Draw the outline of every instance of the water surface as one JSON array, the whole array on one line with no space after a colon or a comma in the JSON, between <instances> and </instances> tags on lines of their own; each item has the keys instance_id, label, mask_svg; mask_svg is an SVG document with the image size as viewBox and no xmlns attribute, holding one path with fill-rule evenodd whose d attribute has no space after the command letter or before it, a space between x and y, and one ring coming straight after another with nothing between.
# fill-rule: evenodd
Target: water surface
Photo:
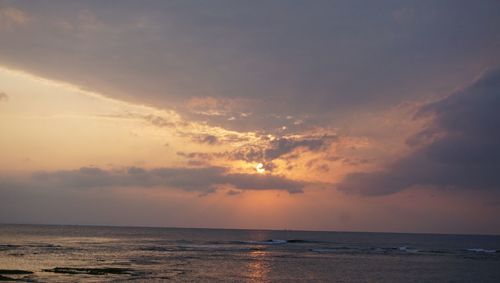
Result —
<instances>
[{"instance_id":1,"label":"water surface","mask_svg":"<svg viewBox=\"0 0 500 283\"><path fill-rule=\"evenodd\" d=\"M242 230L163 228L26 225L0 225L0 280L9 278L30 282L98 282L130 280L145 281L193 281L272 282L276 281L311 282L500 282L500 236L446 235L377 233Z\"/></svg>"}]
</instances>

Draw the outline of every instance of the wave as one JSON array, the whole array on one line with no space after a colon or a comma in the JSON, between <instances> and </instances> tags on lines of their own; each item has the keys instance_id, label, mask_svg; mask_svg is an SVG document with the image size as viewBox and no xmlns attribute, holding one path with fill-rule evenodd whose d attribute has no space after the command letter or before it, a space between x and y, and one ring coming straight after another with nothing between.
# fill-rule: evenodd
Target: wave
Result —
<instances>
[{"instance_id":1,"label":"wave","mask_svg":"<svg viewBox=\"0 0 500 283\"><path fill-rule=\"evenodd\" d=\"M466 249L466 251L478 253L485 253L489 254L491 253L495 253L499 252L499 251L491 249L474 248L469 248L471 249Z\"/></svg>"},{"instance_id":2,"label":"wave","mask_svg":"<svg viewBox=\"0 0 500 283\"><path fill-rule=\"evenodd\" d=\"M269 239L271 240L261 241L241 241L238 243L249 244L266 245L275 245L286 244L287 242L286 240L274 239Z\"/></svg>"},{"instance_id":3,"label":"wave","mask_svg":"<svg viewBox=\"0 0 500 283\"><path fill-rule=\"evenodd\" d=\"M339 249L329 248L319 248L317 249L311 249L312 252L323 253L331 253L339 251L337 250Z\"/></svg>"},{"instance_id":4,"label":"wave","mask_svg":"<svg viewBox=\"0 0 500 283\"><path fill-rule=\"evenodd\" d=\"M420 251L416 249L414 249L406 246L402 246L398 248L400 252L401 251L409 253L417 253Z\"/></svg>"},{"instance_id":5,"label":"wave","mask_svg":"<svg viewBox=\"0 0 500 283\"><path fill-rule=\"evenodd\" d=\"M438 255L465 255L478 254L491 256L495 257L500 254L500 250L492 249L475 248L463 249L418 249L411 247L406 246L392 247L373 247L345 246L341 246L335 247L321 247L309 249L309 251L322 254L327 253L342 253L351 254L355 253L357 254L361 253L365 254L407 254Z\"/></svg>"},{"instance_id":6,"label":"wave","mask_svg":"<svg viewBox=\"0 0 500 283\"><path fill-rule=\"evenodd\" d=\"M284 240L280 239L268 239L270 240L260 241L240 241L232 242L232 243L260 245L275 245L292 244L296 244L319 243L321 242L307 240L297 239Z\"/></svg>"},{"instance_id":7,"label":"wave","mask_svg":"<svg viewBox=\"0 0 500 283\"><path fill-rule=\"evenodd\" d=\"M215 252L236 252L256 250L256 248L242 246L238 246L233 244L181 244L183 245L160 246L145 246L137 248L142 251L157 252L187 252L185 251L202 252L206 251Z\"/></svg>"},{"instance_id":8,"label":"wave","mask_svg":"<svg viewBox=\"0 0 500 283\"><path fill-rule=\"evenodd\" d=\"M292 240L287 240L287 243L305 243L303 244L308 243L322 243L318 241L305 240L299 239L290 239Z\"/></svg>"},{"instance_id":9,"label":"wave","mask_svg":"<svg viewBox=\"0 0 500 283\"><path fill-rule=\"evenodd\" d=\"M376 254L399 253L399 254L404 253L420 253L423 251L406 246L392 247L359 247L337 246L339 247L325 248L318 248L310 249L310 251L320 253L336 253L340 252L349 253L372 253Z\"/></svg>"}]
</instances>

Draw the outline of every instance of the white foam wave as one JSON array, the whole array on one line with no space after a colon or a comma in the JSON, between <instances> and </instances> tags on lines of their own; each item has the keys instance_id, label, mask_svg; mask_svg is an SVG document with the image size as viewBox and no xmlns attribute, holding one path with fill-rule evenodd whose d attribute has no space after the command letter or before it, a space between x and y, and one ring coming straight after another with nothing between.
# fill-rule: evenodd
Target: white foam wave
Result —
<instances>
[{"instance_id":1,"label":"white foam wave","mask_svg":"<svg viewBox=\"0 0 500 283\"><path fill-rule=\"evenodd\" d=\"M481 253L495 253L498 251L490 249L474 248L470 248L472 249L467 249L467 251Z\"/></svg>"}]
</instances>

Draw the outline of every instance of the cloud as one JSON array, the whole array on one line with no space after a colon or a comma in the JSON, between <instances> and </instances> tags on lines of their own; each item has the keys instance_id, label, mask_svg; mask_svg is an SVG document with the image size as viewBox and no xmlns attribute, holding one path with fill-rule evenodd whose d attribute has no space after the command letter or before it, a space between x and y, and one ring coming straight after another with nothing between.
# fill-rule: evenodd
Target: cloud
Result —
<instances>
[{"instance_id":1,"label":"cloud","mask_svg":"<svg viewBox=\"0 0 500 283\"><path fill-rule=\"evenodd\" d=\"M141 113L129 111L120 111L110 114L97 115L99 117L114 119L128 119L142 121L156 127L166 129L174 129L176 134L180 137L186 138L196 143L210 145L215 145L224 144L222 145L239 144L248 142L252 139L257 139L256 134L251 132L242 132L229 131L225 129L217 127L212 127L204 123L197 123L189 122L181 118L177 112L173 111L155 111L152 113Z\"/></svg>"},{"instance_id":2,"label":"cloud","mask_svg":"<svg viewBox=\"0 0 500 283\"><path fill-rule=\"evenodd\" d=\"M26 23L26 14L36 20L36 24L26 25L19 31L3 34L0 49L0 64L48 78L68 82L119 99L171 109L182 109L183 118L193 113L201 116L192 118L224 125L236 129L257 130L283 126L283 120L271 115L299 117L296 122L307 116L324 126L338 120L319 119L325 116L340 117L375 107L385 107L418 95L445 89L487 64L499 62L498 48L500 36L495 28L500 25L498 0L487 0L479 5L473 1L450 0L437 2L408 1L403 4L396 1L382 1L378 3L365 3L349 1L319 1L305 5L300 1L284 4L280 0L273 3L222 1L207 6L188 1L152 1L145 5L129 0L124 0L118 8L100 1L67 2L35 1L16 1L17 10L3 9L4 18L19 23ZM404 24L396 22L393 17L405 19Z\"/></svg>"},{"instance_id":3,"label":"cloud","mask_svg":"<svg viewBox=\"0 0 500 283\"><path fill-rule=\"evenodd\" d=\"M420 132L410 139L410 144L415 148L413 152L390 165L383 171L367 173L354 173L347 176L337 187L342 191L367 195L385 195L397 192L413 186L455 187L465 189L485 190L489 189L500 190L500 175L498 171L500 164L500 114L498 107L500 103L500 67L484 73L480 78L468 86L439 101L425 105L419 111L416 117L432 117L431 122Z\"/></svg>"},{"instance_id":4,"label":"cloud","mask_svg":"<svg viewBox=\"0 0 500 283\"><path fill-rule=\"evenodd\" d=\"M231 152L225 153L225 156L230 159L237 160L242 160L252 162L256 161L261 162L265 161L270 162L276 159L283 158L297 150L302 150L312 152L318 152L326 149L339 138L333 134L326 134L324 135L312 135L284 136L270 139L264 135L263 138L267 142L261 145L249 145L241 147Z\"/></svg>"},{"instance_id":5,"label":"cloud","mask_svg":"<svg viewBox=\"0 0 500 283\"><path fill-rule=\"evenodd\" d=\"M172 112L166 112L162 115L158 114L146 114L124 111L119 113L113 114L99 115L100 117L116 119L133 119L142 120L154 126L162 128L174 128L185 125L185 123L180 121L176 113Z\"/></svg>"},{"instance_id":6,"label":"cloud","mask_svg":"<svg viewBox=\"0 0 500 283\"><path fill-rule=\"evenodd\" d=\"M142 118L155 126L160 127L175 127L176 125L177 124L164 117L156 115L148 114L149 115L144 115Z\"/></svg>"},{"instance_id":7,"label":"cloud","mask_svg":"<svg viewBox=\"0 0 500 283\"><path fill-rule=\"evenodd\" d=\"M23 11L19 9L12 7L3 7L5 8L0 7L0 31L4 30L8 31L17 26L22 26L26 24L30 21L30 17Z\"/></svg>"},{"instance_id":8,"label":"cloud","mask_svg":"<svg viewBox=\"0 0 500 283\"><path fill-rule=\"evenodd\" d=\"M241 194L241 191L231 190L230 190L226 192L226 195L231 196L233 196Z\"/></svg>"},{"instance_id":9,"label":"cloud","mask_svg":"<svg viewBox=\"0 0 500 283\"><path fill-rule=\"evenodd\" d=\"M258 174L229 173L224 167L176 168L158 168L148 169L137 167L131 167L121 170L105 170L95 167L82 167L76 170L64 170L48 172L36 172L29 176L22 176L18 178L4 176L0 178L0 187L9 188L14 188L18 187L38 189L51 188L67 189L72 188L78 189L120 187L160 187L175 188L187 191L193 191L205 193L213 192L222 186L227 186L241 190L282 190L291 193L301 193L307 184L303 182L291 180L281 176L277 176Z\"/></svg>"},{"instance_id":10,"label":"cloud","mask_svg":"<svg viewBox=\"0 0 500 283\"><path fill-rule=\"evenodd\" d=\"M178 156L201 161L207 161L218 158L222 158L230 160L240 160L248 162L262 162L271 166L272 161L281 158L285 158L290 154L298 150L302 150L310 152L316 152L325 150L334 142L338 139L337 135L331 134L325 134L322 135L284 136L270 139L268 136L261 136L261 143L249 143L230 151L210 153L198 152L193 152L189 153L183 152L177 152ZM201 143L214 144L220 142L224 142L231 139L222 140L218 139L213 142L202 140L208 137L204 135L199 136L193 136ZM237 140L242 142L242 139Z\"/></svg>"},{"instance_id":11,"label":"cloud","mask_svg":"<svg viewBox=\"0 0 500 283\"><path fill-rule=\"evenodd\" d=\"M272 160L281 157L294 151L299 148L303 148L309 151L319 151L330 145L334 141L337 139L337 135L324 135L316 137L315 136L295 138L283 137L275 139L270 142L270 146L265 150L264 155L266 160Z\"/></svg>"},{"instance_id":12,"label":"cloud","mask_svg":"<svg viewBox=\"0 0 500 283\"><path fill-rule=\"evenodd\" d=\"M7 101L9 98L7 94L3 92L0 92L0 101Z\"/></svg>"},{"instance_id":13,"label":"cloud","mask_svg":"<svg viewBox=\"0 0 500 283\"><path fill-rule=\"evenodd\" d=\"M219 143L220 142L217 136L209 134L204 134L202 135L193 135L192 138L193 141L198 143L203 144L214 145Z\"/></svg>"},{"instance_id":14,"label":"cloud","mask_svg":"<svg viewBox=\"0 0 500 283\"><path fill-rule=\"evenodd\" d=\"M206 161L210 161L211 160L218 155L216 154L218 153L213 154L215 153L197 152L193 152L187 153L180 151L176 153L179 156L184 157L190 159L194 159L202 161L202 160Z\"/></svg>"}]
</instances>

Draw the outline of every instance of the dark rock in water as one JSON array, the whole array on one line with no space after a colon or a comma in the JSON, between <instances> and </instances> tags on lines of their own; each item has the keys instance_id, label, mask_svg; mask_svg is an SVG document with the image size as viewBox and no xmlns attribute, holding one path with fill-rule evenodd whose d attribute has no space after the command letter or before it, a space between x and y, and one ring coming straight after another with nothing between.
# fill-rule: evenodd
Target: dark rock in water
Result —
<instances>
[{"instance_id":1,"label":"dark rock in water","mask_svg":"<svg viewBox=\"0 0 500 283\"><path fill-rule=\"evenodd\" d=\"M425 252L427 252L427 253L442 254L450 253L449 251L439 250L429 250Z\"/></svg>"},{"instance_id":2,"label":"dark rock in water","mask_svg":"<svg viewBox=\"0 0 500 283\"><path fill-rule=\"evenodd\" d=\"M297 239L290 239L292 240L287 240L288 243L309 243L310 241L303 240Z\"/></svg>"},{"instance_id":3,"label":"dark rock in water","mask_svg":"<svg viewBox=\"0 0 500 283\"><path fill-rule=\"evenodd\" d=\"M24 270L5 269L0 269L0 281L26 281L23 279L18 279L10 277L4 276L2 275L26 275L33 274L33 272Z\"/></svg>"},{"instance_id":4,"label":"dark rock in water","mask_svg":"<svg viewBox=\"0 0 500 283\"><path fill-rule=\"evenodd\" d=\"M56 267L52 269L45 269L42 271L48 272L68 274L81 274L96 275L119 274L133 274L133 270L132 269L124 268L115 268L111 267L97 268L72 268L60 267Z\"/></svg>"},{"instance_id":5,"label":"dark rock in water","mask_svg":"<svg viewBox=\"0 0 500 283\"><path fill-rule=\"evenodd\" d=\"M18 280L8 277L7 277L0 275L0 281L16 281Z\"/></svg>"},{"instance_id":6,"label":"dark rock in water","mask_svg":"<svg viewBox=\"0 0 500 283\"><path fill-rule=\"evenodd\" d=\"M0 251L3 251L16 249L20 246L17 245L5 244L1 244L3 245L0 245Z\"/></svg>"},{"instance_id":7,"label":"dark rock in water","mask_svg":"<svg viewBox=\"0 0 500 283\"><path fill-rule=\"evenodd\" d=\"M25 274L33 274L33 272L24 270L16 270L4 269L0 269L0 274L4 275L7 274L13 275L16 274L20 275Z\"/></svg>"}]
</instances>

